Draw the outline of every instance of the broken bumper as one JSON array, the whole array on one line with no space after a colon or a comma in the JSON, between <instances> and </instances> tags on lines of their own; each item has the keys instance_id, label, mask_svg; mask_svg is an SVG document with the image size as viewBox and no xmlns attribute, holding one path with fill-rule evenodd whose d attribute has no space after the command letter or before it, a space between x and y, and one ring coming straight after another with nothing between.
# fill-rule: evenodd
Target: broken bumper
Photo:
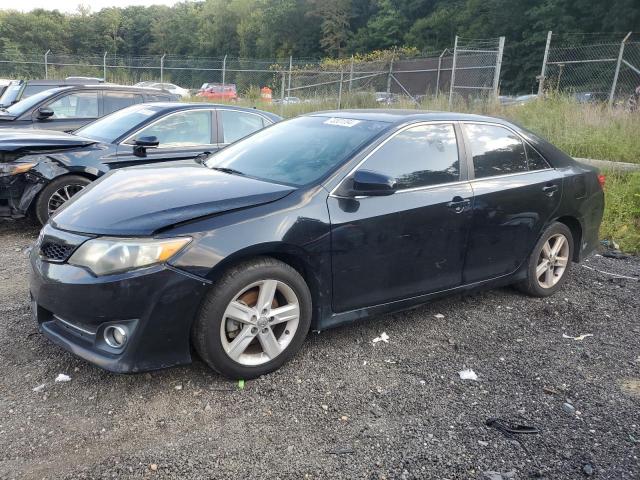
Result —
<instances>
[{"instance_id":1,"label":"broken bumper","mask_svg":"<svg viewBox=\"0 0 640 480\"><path fill-rule=\"evenodd\" d=\"M190 329L208 284L197 278L166 265L161 265L97 278L84 269L65 263L52 263L41 259L37 243L31 254L30 290L33 315L41 332L55 343L78 356L104 369L119 373L130 373L163 368L191 362ZM105 339L105 329L116 324L127 329L127 341L122 348L111 348Z\"/></svg>"},{"instance_id":2,"label":"broken bumper","mask_svg":"<svg viewBox=\"0 0 640 480\"><path fill-rule=\"evenodd\" d=\"M18 174L5 174L0 172L0 216L8 216L16 218L24 217L28 211L31 204L37 195L45 185L45 180L30 172Z\"/></svg>"}]
</instances>

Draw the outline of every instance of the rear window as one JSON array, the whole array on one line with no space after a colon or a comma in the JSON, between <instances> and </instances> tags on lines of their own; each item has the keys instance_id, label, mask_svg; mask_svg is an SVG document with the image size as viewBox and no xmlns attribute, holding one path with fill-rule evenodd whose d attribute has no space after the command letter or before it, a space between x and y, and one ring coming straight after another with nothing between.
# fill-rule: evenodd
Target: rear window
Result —
<instances>
[{"instance_id":1,"label":"rear window","mask_svg":"<svg viewBox=\"0 0 640 480\"><path fill-rule=\"evenodd\" d=\"M112 113L126 107L139 103L143 103L144 100L142 95L123 92L111 92L105 91L103 94L104 115Z\"/></svg>"},{"instance_id":2,"label":"rear window","mask_svg":"<svg viewBox=\"0 0 640 480\"><path fill-rule=\"evenodd\" d=\"M474 167L475 179L528 171L527 160L523 142L516 134L505 128L499 126L484 124L465 124L464 129L470 144Z\"/></svg>"}]
</instances>

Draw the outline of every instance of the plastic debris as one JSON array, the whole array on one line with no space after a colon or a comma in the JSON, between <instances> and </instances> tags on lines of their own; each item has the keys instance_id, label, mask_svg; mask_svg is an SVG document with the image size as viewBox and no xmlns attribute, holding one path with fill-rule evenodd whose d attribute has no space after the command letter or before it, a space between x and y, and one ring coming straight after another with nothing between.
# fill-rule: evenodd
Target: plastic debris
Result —
<instances>
[{"instance_id":1,"label":"plastic debris","mask_svg":"<svg viewBox=\"0 0 640 480\"><path fill-rule=\"evenodd\" d=\"M33 388L32 391L39 393L40 392L45 388L46 384L46 383L39 385Z\"/></svg>"},{"instance_id":2,"label":"plastic debris","mask_svg":"<svg viewBox=\"0 0 640 480\"><path fill-rule=\"evenodd\" d=\"M243 390L245 386L245 380L241 379L239 380L238 381L238 388L239 390Z\"/></svg>"},{"instance_id":3,"label":"plastic debris","mask_svg":"<svg viewBox=\"0 0 640 480\"><path fill-rule=\"evenodd\" d=\"M71 381L71 377L65 374L60 373L55 379L55 382L67 382Z\"/></svg>"},{"instance_id":4,"label":"plastic debris","mask_svg":"<svg viewBox=\"0 0 640 480\"><path fill-rule=\"evenodd\" d=\"M582 264L581 265L582 267L593 271L611 276L617 278L630 279L628 280L640 281L640 277L633 277L614 273L601 270Z\"/></svg>"},{"instance_id":5,"label":"plastic debris","mask_svg":"<svg viewBox=\"0 0 640 480\"><path fill-rule=\"evenodd\" d=\"M571 339L577 341L581 341L588 337L592 337L595 335L591 334L583 334L575 337L567 335L563 333L562 337L566 339Z\"/></svg>"},{"instance_id":6,"label":"plastic debris","mask_svg":"<svg viewBox=\"0 0 640 480\"><path fill-rule=\"evenodd\" d=\"M540 433L539 429L535 427L525 425L517 424L510 424L506 421L502 419L498 418L491 418L486 421L486 425L489 427L494 428L507 436L510 436L516 434L536 434Z\"/></svg>"},{"instance_id":7,"label":"plastic debris","mask_svg":"<svg viewBox=\"0 0 640 480\"><path fill-rule=\"evenodd\" d=\"M460 379L465 380L472 380L477 381L478 377L476 373L471 369L466 369L459 372Z\"/></svg>"},{"instance_id":8,"label":"plastic debris","mask_svg":"<svg viewBox=\"0 0 640 480\"><path fill-rule=\"evenodd\" d=\"M440 313L436 314L433 316L438 319L443 319L444 317L444 315Z\"/></svg>"},{"instance_id":9,"label":"plastic debris","mask_svg":"<svg viewBox=\"0 0 640 480\"><path fill-rule=\"evenodd\" d=\"M379 337L374 338L372 341L374 344L380 342L389 343L389 336L385 333L387 332L382 332Z\"/></svg>"}]
</instances>

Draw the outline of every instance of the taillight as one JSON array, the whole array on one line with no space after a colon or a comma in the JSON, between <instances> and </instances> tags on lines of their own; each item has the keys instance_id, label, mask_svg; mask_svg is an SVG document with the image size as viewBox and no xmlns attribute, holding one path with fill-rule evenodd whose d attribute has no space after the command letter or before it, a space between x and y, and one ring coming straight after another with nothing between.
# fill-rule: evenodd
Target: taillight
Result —
<instances>
[{"instance_id":1,"label":"taillight","mask_svg":"<svg viewBox=\"0 0 640 480\"><path fill-rule=\"evenodd\" d=\"M603 188L605 187L606 178L605 175L601 174L597 176L598 180L598 181L602 189Z\"/></svg>"}]
</instances>

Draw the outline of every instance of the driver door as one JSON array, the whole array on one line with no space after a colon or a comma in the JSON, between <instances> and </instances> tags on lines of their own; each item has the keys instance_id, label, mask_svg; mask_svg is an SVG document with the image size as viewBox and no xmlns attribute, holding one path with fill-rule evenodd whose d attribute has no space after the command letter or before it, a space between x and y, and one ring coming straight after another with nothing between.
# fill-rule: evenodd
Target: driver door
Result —
<instances>
[{"instance_id":1,"label":"driver door","mask_svg":"<svg viewBox=\"0 0 640 480\"><path fill-rule=\"evenodd\" d=\"M336 313L384 303L456 287L461 284L464 259L471 212L472 188L466 179L463 143L458 141L459 132L453 123L428 123L411 126L398 132L375 150L358 168L383 174L396 180L397 189L393 194L382 196L357 196L341 197L333 194L327 199L331 222L333 285L333 307Z\"/></svg>"},{"instance_id":2,"label":"driver door","mask_svg":"<svg viewBox=\"0 0 640 480\"><path fill-rule=\"evenodd\" d=\"M71 132L92 121L99 117L99 91L83 91L85 90L62 95L43 107L53 111L53 116L46 118L39 118L39 108L33 112L33 127L67 132Z\"/></svg>"},{"instance_id":3,"label":"driver door","mask_svg":"<svg viewBox=\"0 0 640 480\"><path fill-rule=\"evenodd\" d=\"M108 162L110 169L151 163L192 159L201 154L207 152L212 153L218 150L216 130L216 111L212 109L196 109L174 112L153 121L148 125L142 128L118 145L117 158ZM135 139L143 137L156 137L159 143L157 147L147 147L143 153L135 152Z\"/></svg>"}]
</instances>

